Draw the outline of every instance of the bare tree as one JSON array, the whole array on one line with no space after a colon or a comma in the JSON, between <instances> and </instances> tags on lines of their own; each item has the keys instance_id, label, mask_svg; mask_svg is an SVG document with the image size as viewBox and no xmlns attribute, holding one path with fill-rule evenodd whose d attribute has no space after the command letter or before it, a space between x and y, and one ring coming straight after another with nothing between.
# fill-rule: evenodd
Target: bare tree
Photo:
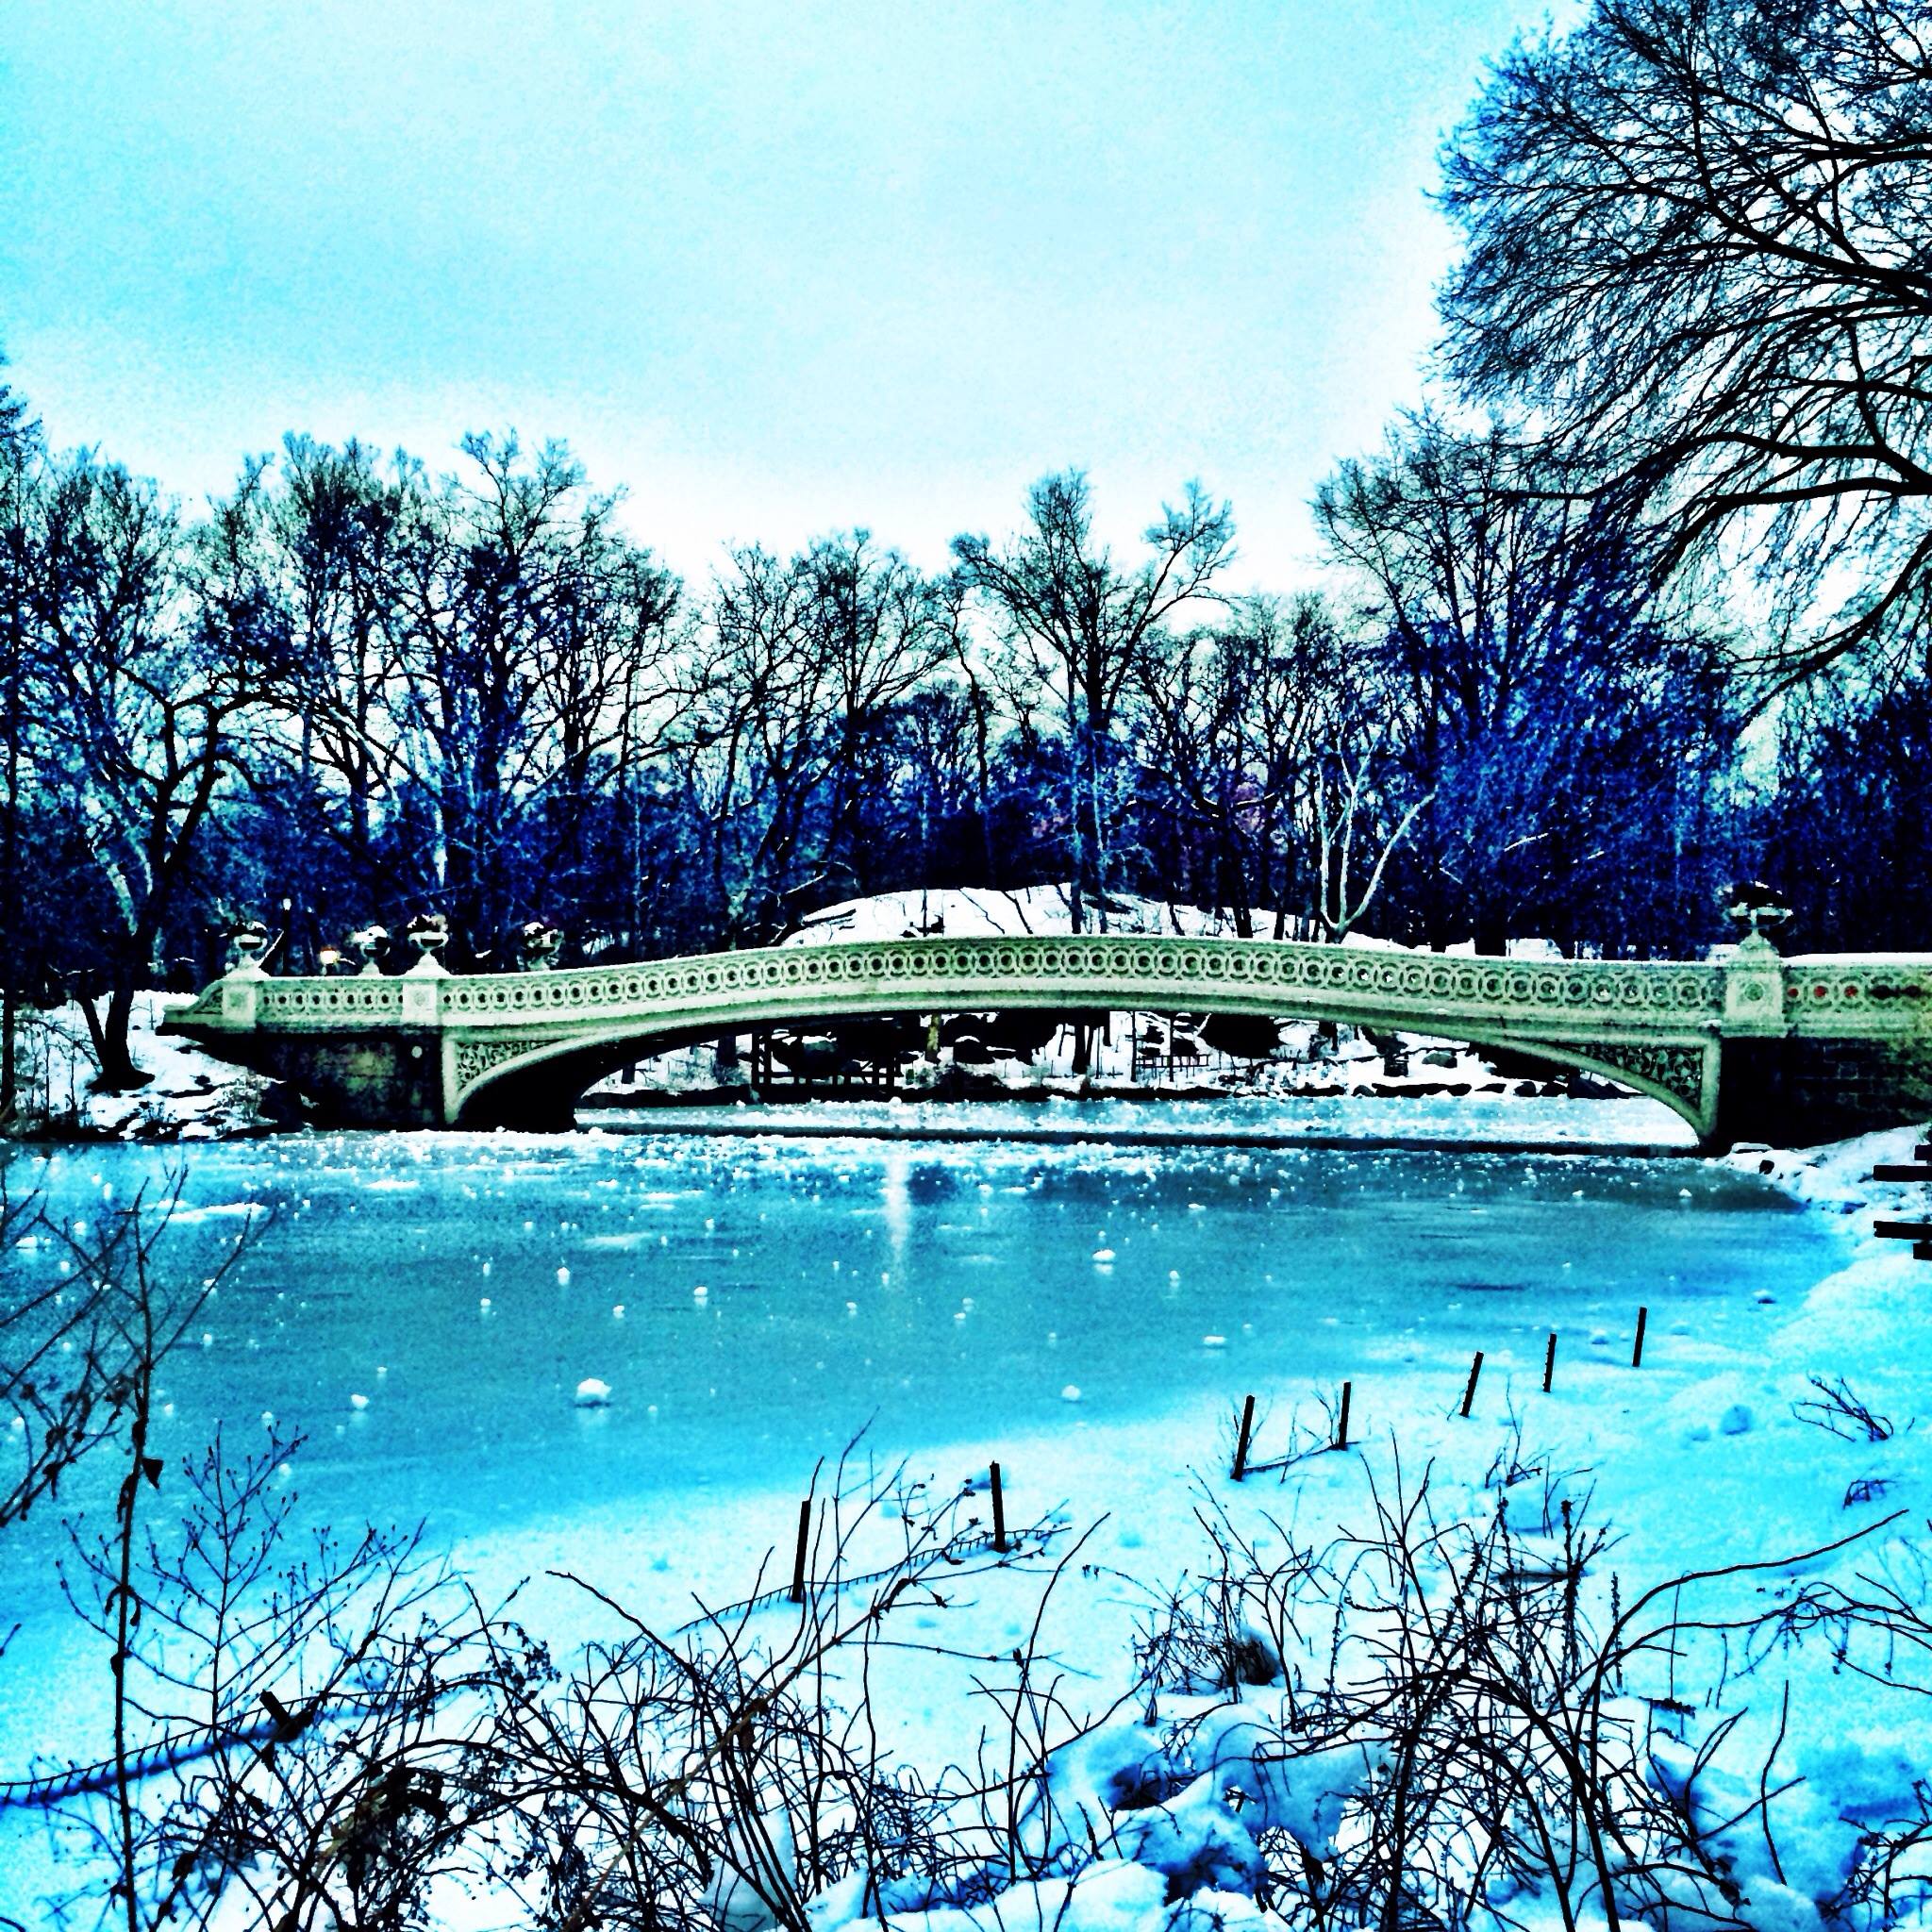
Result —
<instances>
[{"instance_id":1,"label":"bare tree","mask_svg":"<svg viewBox=\"0 0 1932 1932\"><path fill-rule=\"evenodd\" d=\"M1540 488L1603 493L1639 504L1662 535L1658 565L1668 572L1709 556L1721 541L1753 560L1772 594L1779 636L1766 665L1789 682L1869 639L1909 634L1923 619L1932 580L1932 16L1918 0L1597 0L1580 25L1512 47L1449 150L1443 201L1465 233L1466 250L1442 296L1449 372L1478 400L1528 406L1547 426Z\"/></svg>"},{"instance_id":2,"label":"bare tree","mask_svg":"<svg viewBox=\"0 0 1932 1932\"><path fill-rule=\"evenodd\" d=\"M872 761L887 738L882 728L896 709L926 688L951 651L950 611L941 589L894 551L878 549L866 530L814 541L805 558L815 651L824 658L836 734L828 758L827 839L832 847L852 850L859 843L857 822L862 788L876 775Z\"/></svg>"},{"instance_id":3,"label":"bare tree","mask_svg":"<svg viewBox=\"0 0 1932 1932\"><path fill-rule=\"evenodd\" d=\"M684 804L695 821L716 932L731 944L767 940L791 927L812 902L838 896L830 883L853 879L855 830L868 765L893 713L930 679L951 646L945 608L936 590L895 552L876 550L863 531L819 541L787 561L755 546L733 553L681 661L679 711L670 732Z\"/></svg>"},{"instance_id":4,"label":"bare tree","mask_svg":"<svg viewBox=\"0 0 1932 1932\"><path fill-rule=\"evenodd\" d=\"M1479 952L1497 953L1526 919L1587 908L1599 883L1619 871L1632 798L1651 799L1650 849L1673 827L1656 821L1655 802L1724 767L1730 750L1716 641L1653 595L1622 515L1611 507L1528 497L1514 487L1520 447L1501 425L1471 436L1427 414L1402 420L1377 458L1343 462L1317 493L1317 524L1354 599L1357 740L1328 747L1346 758L1330 820L1341 824L1340 801L1365 797L1367 746L1382 744L1381 817L1388 829L1408 819L1407 894L1426 940L1437 946L1472 935Z\"/></svg>"},{"instance_id":5,"label":"bare tree","mask_svg":"<svg viewBox=\"0 0 1932 1932\"><path fill-rule=\"evenodd\" d=\"M104 1086L123 1091L146 1079L130 1056L128 1039L135 991L161 972L160 942L221 792L239 772L243 727L286 658L281 615L263 591L242 538L262 474L254 464L188 544L173 509L152 487L82 455L60 466L46 492L34 571L39 783L95 864L117 918L107 943L105 1020L83 999Z\"/></svg>"},{"instance_id":6,"label":"bare tree","mask_svg":"<svg viewBox=\"0 0 1932 1932\"><path fill-rule=\"evenodd\" d=\"M1317 759L1317 776L1305 794L1307 828L1317 873L1315 915L1324 937L1339 943L1369 911L1381 889L1391 861L1421 814L1434 802L1431 791L1394 813L1384 802L1394 788L1385 785L1388 729L1367 721L1351 742L1347 738Z\"/></svg>"},{"instance_id":7,"label":"bare tree","mask_svg":"<svg viewBox=\"0 0 1932 1932\"><path fill-rule=\"evenodd\" d=\"M275 803L293 812L295 851L311 854L325 836L339 839L356 900L351 916L373 917L396 887L379 832L397 806L394 790L404 769L401 735L404 659L394 584L396 547L421 477L405 462L385 475L365 445L351 441L339 449L294 435L286 440L275 483L261 499L263 572L289 615L291 641L288 684L276 696L294 797Z\"/></svg>"},{"instance_id":8,"label":"bare tree","mask_svg":"<svg viewBox=\"0 0 1932 1932\"><path fill-rule=\"evenodd\" d=\"M516 439L472 436L463 441L473 475L410 493L409 513L396 542L394 587L404 641L403 749L408 771L434 810L434 884L469 948L488 952L544 883L571 879L582 863L586 815L593 792L618 765L639 760L656 747L655 675L670 646L678 596L677 581L615 528L616 497L589 494L581 469L559 444L546 444L527 460Z\"/></svg>"},{"instance_id":9,"label":"bare tree","mask_svg":"<svg viewBox=\"0 0 1932 1932\"><path fill-rule=\"evenodd\" d=\"M1273 937L1282 938L1307 879L1294 830L1305 798L1316 781L1342 670L1343 645L1323 599L1307 593L1290 601L1257 596L1240 601L1227 623L1179 639L1143 666L1136 708L1141 726L1134 733L1138 757L1208 842L1213 871L1206 880L1175 879L1175 888L1192 900L1224 908L1241 936L1254 932L1254 908L1273 897Z\"/></svg>"},{"instance_id":10,"label":"bare tree","mask_svg":"<svg viewBox=\"0 0 1932 1932\"><path fill-rule=\"evenodd\" d=\"M30 665L31 612L37 502L45 471L38 425L28 417L24 401L0 382L0 1133L13 1121L17 1101L17 1023L25 964L22 875Z\"/></svg>"},{"instance_id":11,"label":"bare tree","mask_svg":"<svg viewBox=\"0 0 1932 1932\"><path fill-rule=\"evenodd\" d=\"M1191 482L1143 536L1148 555L1139 565L1124 569L1094 539L1086 475L1071 470L1041 478L1028 494L1029 528L999 548L985 535L961 534L953 542L959 583L985 600L1024 673L1051 694L1066 736L1068 809L1072 849L1071 914L1074 930L1082 930L1090 905L1104 911L1112 835L1108 797L1116 760L1114 725L1123 699L1147 663L1164 628L1196 604L1218 597L1217 580L1234 556L1233 512Z\"/></svg>"}]
</instances>

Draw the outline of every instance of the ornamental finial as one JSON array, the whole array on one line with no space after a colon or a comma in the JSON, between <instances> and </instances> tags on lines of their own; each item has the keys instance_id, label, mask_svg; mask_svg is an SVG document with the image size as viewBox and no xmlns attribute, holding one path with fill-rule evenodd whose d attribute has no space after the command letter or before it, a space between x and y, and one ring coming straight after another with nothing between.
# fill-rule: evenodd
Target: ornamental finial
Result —
<instances>
[{"instance_id":1,"label":"ornamental finial","mask_svg":"<svg viewBox=\"0 0 1932 1932\"><path fill-rule=\"evenodd\" d=\"M1765 927L1775 928L1790 920L1792 915L1790 907L1771 888L1761 881L1753 880L1736 885L1730 892L1729 916L1747 926L1746 941L1756 941L1767 945L1771 942Z\"/></svg>"}]
</instances>

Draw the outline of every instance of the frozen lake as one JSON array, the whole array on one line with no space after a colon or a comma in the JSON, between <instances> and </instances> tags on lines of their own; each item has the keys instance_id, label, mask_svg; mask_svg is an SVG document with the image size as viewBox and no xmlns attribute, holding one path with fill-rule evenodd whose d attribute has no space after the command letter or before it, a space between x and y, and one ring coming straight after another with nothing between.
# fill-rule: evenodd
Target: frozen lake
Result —
<instances>
[{"instance_id":1,"label":"frozen lake","mask_svg":"<svg viewBox=\"0 0 1932 1932\"><path fill-rule=\"evenodd\" d=\"M869 1423L881 1453L917 1456L957 1441L1141 1416L1205 1390L1277 1391L1408 1362L1533 1355L1555 1327L1568 1355L1650 1307L1653 1332L1728 1319L1699 1304L1744 1274L1774 1292L1807 1285L1828 1267L1830 1238L1770 1187L1695 1160L1391 1148L1174 1146L721 1138L632 1133L556 1138L345 1135L166 1149L109 1145L14 1160L16 1188L35 1171L70 1217L185 1165L179 1265L196 1270L246 1222L261 1224L252 1248L165 1372L166 1453L183 1454L219 1423L246 1441L269 1413L308 1439L295 1465L307 1504L333 1516L427 1517L456 1536L669 1487L803 1481L812 1463ZM575 1407L576 1384L594 1375L612 1388L607 1409Z\"/></svg>"},{"instance_id":2,"label":"frozen lake","mask_svg":"<svg viewBox=\"0 0 1932 1932\"><path fill-rule=\"evenodd\" d=\"M1360 1098L1331 1093L1293 1097L1247 1096L1205 1100L1033 1098L962 1104L908 1098L733 1106L586 1107L578 1117L588 1126L624 1131L822 1137L831 1132L910 1139L1065 1141L1072 1135L1091 1136L1116 1145L1333 1145L1348 1147L1442 1145L1464 1151L1520 1150L1525 1143L1634 1154L1694 1150L1694 1135L1687 1123L1661 1104L1639 1098L1549 1104L1484 1094Z\"/></svg>"}]
</instances>

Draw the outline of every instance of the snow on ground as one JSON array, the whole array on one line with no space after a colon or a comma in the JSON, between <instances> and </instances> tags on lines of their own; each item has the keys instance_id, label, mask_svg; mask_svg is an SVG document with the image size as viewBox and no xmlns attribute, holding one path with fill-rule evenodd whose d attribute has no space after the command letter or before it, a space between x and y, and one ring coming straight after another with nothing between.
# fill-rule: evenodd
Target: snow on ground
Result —
<instances>
[{"instance_id":1,"label":"snow on ground","mask_svg":"<svg viewBox=\"0 0 1932 1932\"><path fill-rule=\"evenodd\" d=\"M810 914L782 943L790 945L942 936L965 938L1064 934L1072 930L1070 892L1066 884L1051 883L1009 890L989 888L912 890L871 895L832 906ZM1201 937L1236 937L1239 929L1228 914L1132 893L1111 892L1085 908L1087 931ZM1250 914L1251 937L1294 939L1322 938L1294 914L1277 921L1274 908L1257 908ZM1555 958L1559 950L1547 940L1525 938L1508 942L1509 958ZM1402 950L1395 942L1352 932L1341 942L1356 947ZM1452 954L1473 954L1473 941L1448 949Z\"/></svg>"},{"instance_id":2,"label":"snow on ground","mask_svg":"<svg viewBox=\"0 0 1932 1932\"><path fill-rule=\"evenodd\" d=\"M1353 1377L1353 1445L1233 1483L1228 1471L1230 1409L1247 1391L1261 1398L1256 1457L1270 1461L1307 1429L1325 1430L1334 1390L1236 1390L1129 1426L1085 1427L1071 1359L1066 1421L1052 1432L952 1447L933 1471L941 1489L975 1479L998 1457L1011 1522L1050 1513L1090 1538L1060 1581L1043 1627L1072 1708L1106 1712L1132 1687L1132 1648L1161 1597L1208 1557L1198 1515L1221 1511L1265 1558L1363 1528L1376 1495L1426 1471L1438 1511L1478 1526L1502 1512L1530 1551L1550 1557L1553 1500L1574 1498L1622 1539L1585 1576L1582 1607L1601 1626L1610 1605L1690 1571L1759 1564L1686 1592L1685 1616L1745 1615L1824 1589L1868 1603L1889 1591L1924 1616L1932 1558L1932 1267L1873 1233L1874 1222L1921 1212L1924 1190L1874 1183L1874 1163L1905 1160L1918 1135L1904 1129L1799 1154L1744 1147L1726 1158L1837 1221L1846 1260L1791 1307L1768 1299L1740 1253L1735 1295L1756 1336L1743 1347L1684 1322L1647 1336L1642 1367L1631 1366L1635 1308L1561 1342L1552 1393L1541 1392L1539 1354L1504 1343L1487 1354L1469 1418L1458 1415L1467 1367L1376 1351ZM1084 1813L1066 1870L974 1898L947 1898L903 1880L871 1899L848 1885L815 1902L816 1932L883 1924L899 1932L974 1932L1062 1924L1072 1932L1235 1932L1274 1920L1253 1901L1259 1830L1277 1825L1318 1859L1333 1856L1338 1821L1379 1772L1358 1754L1296 1760L1279 1679L1226 1696L1170 1691L1151 1726L1141 1710L1114 1718L1059 1759L1057 1779ZM1881 1656L1849 1627L1741 1655L1688 1636L1665 1677L1625 1686L1650 1730L1649 1776L1704 1824L1740 1924L1767 1932L1810 1932L1878 1830L1924 1822L1932 1751L1932 1649L1908 1641ZM747 1552L785 1551L796 1491L748 1469L640 1521L628 1507L466 1545L457 1557L482 1588L530 1575L523 1619L565 1639L597 1630L595 1608L551 1571L572 1570L663 1626L748 1587ZM28 1017L29 1098L43 1120L101 1133L214 1136L251 1117L263 1083L153 1033L166 997L142 996L135 1057L156 1078L133 1096L95 1096L79 1010ZM927 1770L968 1759L988 1710L970 1691L974 1664L895 1652L874 1658L874 1713L890 1752ZM941 902L946 932L1047 931L1063 897L1040 888L1028 893L899 894L828 912L796 938L805 942L918 932ZM1031 1624L1039 1578L1006 1570L968 1585L909 1631L981 1662L1007 1654ZM1932 1860L1921 1845L1892 1896L1849 1915L1855 1924L1932 1926ZM1143 902L1109 915L1115 930L1214 930L1213 921ZM1507 1902L1512 1923L1541 1931L1557 1924L1549 1900L1523 1891ZM1822 1406L1822 1384L1850 1390L1873 1426ZM1557 1235L1550 1267L1589 1267ZM1750 1807L1769 1790L1768 1831Z\"/></svg>"},{"instance_id":3,"label":"snow on ground","mask_svg":"<svg viewBox=\"0 0 1932 1932\"><path fill-rule=\"evenodd\" d=\"M93 1091L97 1066L84 1016L77 1002L49 1010L27 1008L19 1015L20 1132L34 1137L148 1140L207 1140L262 1130L261 1100L271 1082L157 1030L169 1009L192 1003L192 995L146 991L137 993L130 1034L130 1055L150 1081L133 1092L113 1095Z\"/></svg>"},{"instance_id":4,"label":"snow on ground","mask_svg":"<svg viewBox=\"0 0 1932 1932\"><path fill-rule=\"evenodd\" d=\"M1062 1577L1043 1628L1073 1709L1105 1713L1132 1688L1131 1651L1165 1591L1207 1567L1201 1515L1221 1511L1267 1561L1365 1529L1374 1502L1426 1475L1437 1511L1478 1528L1503 1512L1527 1562L1560 1560L1557 1508L1567 1498L1621 1540L1586 1570L1581 1608L1597 1628L1650 1588L1688 1573L1759 1565L1688 1588L1669 1605L1687 1624L1796 1605L1803 1589L1870 1602L1890 1590L1924 1617L1932 1570L1932 1271L1871 1228L1921 1191L1872 1183L1873 1163L1906 1158L1915 1136L1901 1131L1796 1155L1742 1149L1729 1158L1834 1217L1846 1238L1845 1263L1789 1307L1755 1288L1750 1255L1739 1255L1735 1311L1756 1335L1740 1346L1686 1321L1648 1334L1641 1367L1631 1365L1636 1308L1560 1342L1553 1393L1542 1393L1541 1349L1489 1351L1468 1420L1458 1414L1468 1370L1392 1347L1364 1361L1353 1380L1353 1446L1233 1484L1227 1468L1232 1411L1244 1389L1131 1426L1085 1427L1071 1359L1067 1420L1051 1433L956 1447L932 1471L941 1491L1003 1464L1009 1523L1050 1512L1089 1539ZM1692 1633L1625 1678L1613 1711L1638 1724L1651 1787L1700 1822L1714 1874L1702 1898L1755 1932L1810 1932L1882 1829L1923 1825L1932 1768L1932 1626L1890 1648L1850 1627L1748 1647ZM1357 1747L1304 1758L1280 1675L1233 1694L1168 1690L1153 1720L1137 1704L1060 1755L1056 1784L1083 1811L1063 1870L974 1899L897 1879L868 1899L856 1880L814 1903L816 1932L881 1924L900 1932L976 1932L1062 1924L1103 1932L1194 1932L1280 1924L1254 1902L1259 1831L1279 1825L1318 1860L1334 1856L1339 1821L1379 1773ZM458 1558L478 1579L540 1578L522 1605L526 1623L558 1631L585 1614L583 1598L544 1572L572 1570L663 1626L745 1591L759 1550L782 1572L797 1498L747 1471L638 1522L622 1509L464 1549ZM881 1652L873 1661L873 1712L889 1752L927 1771L968 1759L990 1711L970 1682L1031 1627L1039 1580L1008 1571L963 1586L901 1635L946 1644L978 1664ZM1262 1390L1255 1458L1280 1457L1299 1430L1327 1431L1334 1390ZM1840 1924L1932 1926L1932 1860L1923 1843L1897 1864L1889 1898L1846 1911ZM1531 1888L1474 1921L1555 1930L1557 1907ZM1821 1407L1821 1383L1846 1386L1875 1420L1871 1429ZM1557 1235L1550 1267L1588 1267ZM1298 1661L1321 1678L1322 1642Z\"/></svg>"},{"instance_id":5,"label":"snow on ground","mask_svg":"<svg viewBox=\"0 0 1932 1932\"><path fill-rule=\"evenodd\" d=\"M1438 1510L1478 1526L1502 1511L1532 1553L1551 1555L1551 1498L1589 1499L1590 1518L1622 1539L1586 1578L1583 1608L1602 1624L1612 1574L1624 1605L1660 1580L1718 1565L1765 1565L1687 1594L1686 1614L1749 1614L1809 1590L1895 1591L1924 1613L1932 1568L1932 1267L1873 1234L1874 1221L1921 1212L1923 1189L1873 1182L1874 1164L1906 1160L1918 1135L1906 1129L1800 1153L1742 1147L1725 1158L1832 1218L1846 1242L1845 1261L1791 1307L1769 1299L1740 1254L1735 1301L1755 1338L1741 1346L1686 1322L1648 1333L1642 1367L1631 1366L1635 1308L1561 1341L1552 1393L1542 1393L1541 1352L1502 1341L1487 1354L1469 1419L1457 1415L1468 1369L1391 1345L1369 1353L1352 1379L1353 1447L1230 1481L1230 1414L1242 1393L1260 1397L1256 1459L1275 1459L1302 1431L1325 1430L1334 1390L1237 1388L1124 1427L1085 1424L1071 1358L1065 1422L1055 1430L948 1448L932 1469L941 1491L976 1479L998 1457L1013 1523L1049 1513L1089 1539L1060 1582L1043 1627L1073 1709L1104 1713L1132 1688L1132 1649L1165 1591L1200 1573L1208 1554L1198 1513L1221 1510L1265 1559L1363 1527L1376 1494L1426 1470ZM979 1932L1058 1924L1107 1932L1232 1932L1274 1919L1253 1901L1259 1828L1280 1824L1319 1858L1334 1855L1337 1824L1376 1772L1359 1754L1283 1766L1287 1692L1279 1681L1221 1693L1165 1693L1157 1723L1120 1713L1059 1760L1064 1789L1085 1807L1086 1849L1048 1879L1013 1882L988 1899L948 1899L904 1880L870 1901L849 1885L814 1905L815 1932L885 1923L898 1932ZM1685 1641L1672 1676L1626 1687L1650 1733L1650 1776L1707 1820L1743 1925L1811 1932L1877 1830L1923 1818L1932 1748L1932 1655L1907 1642L1888 1662L1851 1632L1843 1657L1827 1627L1802 1642L1725 1658L1710 1639ZM600 1632L595 1607L551 1573L573 1570L661 1627L745 1591L759 1551L783 1563L797 1493L754 1467L639 1518L627 1506L465 1545L457 1559L485 1591L530 1576L521 1613L559 1645ZM151 1032L165 1003L144 1000L136 1056L157 1077L137 1096L92 1096L79 1014L41 1016L33 1067L43 1109L73 1112L95 1131L214 1133L252 1103L257 1084ZM874 1662L874 1714L891 1753L927 1771L969 1757L988 1712L961 1662L890 1653ZM905 1633L982 1660L1005 1655L1031 1625L1040 1581L1010 1570L973 1582ZM1932 1863L1921 1849L1890 1903L1890 1924L1932 1926ZM1884 1430L1821 1426L1821 1383L1846 1386ZM1769 1758L1772 1833L1725 1824L1752 1805ZM1519 1893L1507 1909L1536 1932L1557 1925L1548 1901ZM1588 1268L1556 1230L1549 1265ZM1735 1717L1703 1771L1695 1754ZM451 1924L488 1923L450 1902Z\"/></svg>"}]
</instances>

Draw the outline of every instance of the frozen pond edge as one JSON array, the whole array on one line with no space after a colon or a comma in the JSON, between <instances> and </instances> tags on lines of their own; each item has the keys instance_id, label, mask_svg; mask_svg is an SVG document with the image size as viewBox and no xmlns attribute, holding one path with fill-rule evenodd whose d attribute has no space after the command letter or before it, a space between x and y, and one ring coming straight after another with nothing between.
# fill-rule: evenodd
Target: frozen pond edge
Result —
<instances>
[{"instance_id":1,"label":"frozen pond edge","mask_svg":"<svg viewBox=\"0 0 1932 1932\"><path fill-rule=\"evenodd\" d=\"M1383 1134L1257 1129L1108 1126L1086 1123L1065 1125L937 1125L920 1123L836 1124L797 1122L663 1119L653 1114L622 1124L598 1123L599 1131L626 1136L664 1135L689 1137L862 1140L965 1143L995 1141L1038 1144L1285 1148L1316 1148L1334 1151L1443 1151L1476 1154L1529 1154L1618 1158L1707 1158L1695 1145L1656 1141L1541 1141L1524 1138L1439 1136L1411 1132Z\"/></svg>"}]
</instances>

